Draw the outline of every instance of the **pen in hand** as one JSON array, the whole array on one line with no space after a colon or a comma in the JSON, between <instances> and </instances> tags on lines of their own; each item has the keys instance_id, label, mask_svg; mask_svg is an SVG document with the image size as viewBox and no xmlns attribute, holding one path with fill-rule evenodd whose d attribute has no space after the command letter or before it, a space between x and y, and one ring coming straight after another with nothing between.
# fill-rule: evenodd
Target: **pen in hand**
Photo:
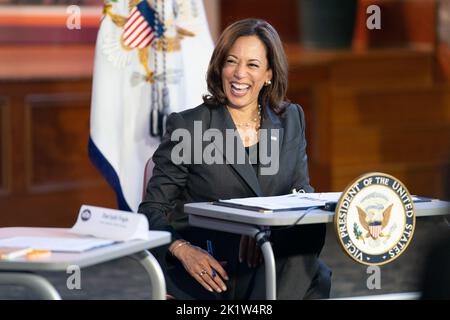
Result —
<instances>
[{"instance_id":1,"label":"pen in hand","mask_svg":"<svg viewBox=\"0 0 450 320\"><path fill-rule=\"evenodd\" d=\"M207 251L209 255L213 257L213 253L212 242L209 240L207 240ZM216 273L214 269L212 268L211 267L212 271L212 277L214 278L216 275Z\"/></svg>"}]
</instances>

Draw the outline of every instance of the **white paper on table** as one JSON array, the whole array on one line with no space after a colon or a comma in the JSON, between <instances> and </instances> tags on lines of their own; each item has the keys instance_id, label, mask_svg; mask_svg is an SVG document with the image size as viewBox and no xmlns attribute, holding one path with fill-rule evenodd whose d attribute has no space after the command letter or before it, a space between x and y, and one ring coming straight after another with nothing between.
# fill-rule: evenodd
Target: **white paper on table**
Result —
<instances>
[{"instance_id":1,"label":"white paper on table","mask_svg":"<svg viewBox=\"0 0 450 320\"><path fill-rule=\"evenodd\" d=\"M96 248L113 244L115 241L111 240L88 237L90 238L73 238L51 237L13 237L11 238L0 239L0 247L8 247L31 248L35 250L48 250L56 252L82 252Z\"/></svg>"},{"instance_id":2,"label":"white paper on table","mask_svg":"<svg viewBox=\"0 0 450 320\"><path fill-rule=\"evenodd\" d=\"M342 192L325 192L321 193L294 193L280 196L258 197L239 198L224 200L220 200L218 202L232 205L241 206L243 208L247 207L255 209L259 208L262 209L276 211L284 210L307 209L313 207L319 207L323 206L327 203L332 202L337 203L342 195ZM412 196L413 202L418 202L423 201L423 198Z\"/></svg>"},{"instance_id":3,"label":"white paper on table","mask_svg":"<svg viewBox=\"0 0 450 320\"><path fill-rule=\"evenodd\" d=\"M225 200L220 200L220 202L237 205L261 208L269 210L273 210L304 209L317 206L322 206L329 202L337 202L342 192L328 192L326 193L296 193L278 196L264 197L257 197L241 198Z\"/></svg>"}]
</instances>

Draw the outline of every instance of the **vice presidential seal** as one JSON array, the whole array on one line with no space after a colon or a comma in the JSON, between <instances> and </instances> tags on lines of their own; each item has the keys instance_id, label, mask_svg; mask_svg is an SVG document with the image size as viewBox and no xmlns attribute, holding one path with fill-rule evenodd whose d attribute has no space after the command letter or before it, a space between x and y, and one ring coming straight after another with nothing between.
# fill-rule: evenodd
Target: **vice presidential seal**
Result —
<instances>
[{"instance_id":1,"label":"vice presidential seal","mask_svg":"<svg viewBox=\"0 0 450 320\"><path fill-rule=\"evenodd\" d=\"M334 220L337 236L346 253L357 262L368 265L383 265L396 259L405 251L413 236L415 225L415 211L412 198L405 186L397 179L390 175L376 172L366 174L359 177L345 189L338 203Z\"/></svg>"}]
</instances>

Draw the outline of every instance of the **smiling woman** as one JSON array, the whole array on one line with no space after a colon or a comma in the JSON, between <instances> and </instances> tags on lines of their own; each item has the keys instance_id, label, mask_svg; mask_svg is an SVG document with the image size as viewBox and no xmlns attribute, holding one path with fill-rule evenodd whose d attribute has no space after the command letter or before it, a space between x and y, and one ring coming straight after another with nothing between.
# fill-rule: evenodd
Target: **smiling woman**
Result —
<instances>
[{"instance_id":1,"label":"smiling woman","mask_svg":"<svg viewBox=\"0 0 450 320\"><path fill-rule=\"evenodd\" d=\"M257 36L245 36L237 39L230 51L226 59L222 72L222 86L228 101L227 107L243 141L245 146L254 145L257 141L257 133L260 127L261 115L261 109L258 103L259 94L263 86L268 86L272 78L272 70L268 67L267 54L264 45Z\"/></svg>"},{"instance_id":2,"label":"smiling woman","mask_svg":"<svg viewBox=\"0 0 450 320\"><path fill-rule=\"evenodd\" d=\"M256 145L258 141L258 134L261 122L262 105L268 105L276 114L282 114L287 104L284 100L287 88L287 62L281 41L275 29L265 21L253 19L245 19L230 25L219 38L216 48L212 56L207 76L208 88L211 94L204 97L204 103L211 105L226 105L245 147Z\"/></svg>"},{"instance_id":3,"label":"smiling woman","mask_svg":"<svg viewBox=\"0 0 450 320\"><path fill-rule=\"evenodd\" d=\"M259 93L265 83L266 85L272 78L272 71L268 66L264 44L255 36L245 36L237 39L230 51L222 71L222 79L223 89L228 100L228 107L234 109L244 109L249 108L257 111L258 98Z\"/></svg>"},{"instance_id":4,"label":"smiling woman","mask_svg":"<svg viewBox=\"0 0 450 320\"><path fill-rule=\"evenodd\" d=\"M281 41L275 29L265 21L257 19L245 19L228 26L219 39L210 61L207 74L208 95L203 97L204 103L198 107L169 115L167 120L166 133L152 158L155 165L144 200L137 211L146 214L151 229L171 231L173 242L156 254L165 273L168 293L179 299L261 299L265 297L264 277L265 273L260 250L254 238L189 226L187 214L183 210L184 203L211 201L223 199L281 195L289 193L293 188L314 192L309 182L306 148L304 115L301 107L285 101L287 85L287 62ZM272 230L270 240L274 245L278 283L277 298L284 299L326 298L330 295L330 270L317 258L324 243L325 228L323 224L295 226L285 230ZM182 142L186 147L177 159L181 131L187 137L203 137L200 141L192 143L190 139L183 137ZM196 156L209 155L215 161L196 161ZM207 243L214 244L214 256L207 251ZM189 158L194 155L194 163L184 160ZM268 151L270 149L270 162L266 161ZM245 161L236 161L240 154ZM232 140L226 139L232 134Z\"/></svg>"},{"instance_id":5,"label":"smiling woman","mask_svg":"<svg viewBox=\"0 0 450 320\"><path fill-rule=\"evenodd\" d=\"M230 96L226 94L226 82L223 77L230 76L230 72L234 71L235 81L240 84L239 77L245 76L245 71L252 76L261 72L266 86L262 86L257 90L252 90L257 93L258 101L262 105L269 104L277 114L283 113L284 109L288 104L284 101L287 89L288 66L286 56L280 39L275 29L265 21L253 19L246 19L237 22L229 26L222 34L219 38L211 59L207 75L207 79L209 95L204 96L204 102L208 104L219 104L226 105ZM246 62L246 70L234 67L239 66L239 62Z\"/></svg>"}]
</instances>

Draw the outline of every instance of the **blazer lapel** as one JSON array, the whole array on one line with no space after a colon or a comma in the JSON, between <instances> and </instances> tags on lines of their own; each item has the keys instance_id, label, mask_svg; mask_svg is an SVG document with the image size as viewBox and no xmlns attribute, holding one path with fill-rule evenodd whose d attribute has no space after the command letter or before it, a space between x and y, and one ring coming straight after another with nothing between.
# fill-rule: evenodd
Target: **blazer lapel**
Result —
<instances>
[{"instance_id":1,"label":"blazer lapel","mask_svg":"<svg viewBox=\"0 0 450 320\"><path fill-rule=\"evenodd\" d=\"M260 153L259 178L260 186L264 196L273 195L273 188L274 179L277 175L274 173L267 174L268 170L275 165L272 161L277 161L277 169L280 170L279 165L284 134L284 128L283 128L279 117L274 113L270 107L266 106L264 108L264 115L261 127L260 142L259 140L260 145L265 144L267 150L262 150L267 159L270 155L271 163L261 163L261 155ZM277 145L278 150L273 150L271 145ZM261 170L266 170L266 174L261 174Z\"/></svg>"},{"instance_id":2,"label":"blazer lapel","mask_svg":"<svg viewBox=\"0 0 450 320\"><path fill-rule=\"evenodd\" d=\"M246 153L241 138L235 139L235 143L237 144L233 153L226 152L226 129L230 129L237 130L228 111L225 106L219 106L211 109L211 128L216 128L220 130L224 139L222 147L221 145L214 142L216 149L222 153L227 164L231 166L243 179L257 196L261 196L262 194L258 179L253 168L249 162L249 159ZM236 151L241 148L244 150L245 162L242 164L236 163ZM235 158L231 157L231 153L235 155Z\"/></svg>"}]
</instances>

